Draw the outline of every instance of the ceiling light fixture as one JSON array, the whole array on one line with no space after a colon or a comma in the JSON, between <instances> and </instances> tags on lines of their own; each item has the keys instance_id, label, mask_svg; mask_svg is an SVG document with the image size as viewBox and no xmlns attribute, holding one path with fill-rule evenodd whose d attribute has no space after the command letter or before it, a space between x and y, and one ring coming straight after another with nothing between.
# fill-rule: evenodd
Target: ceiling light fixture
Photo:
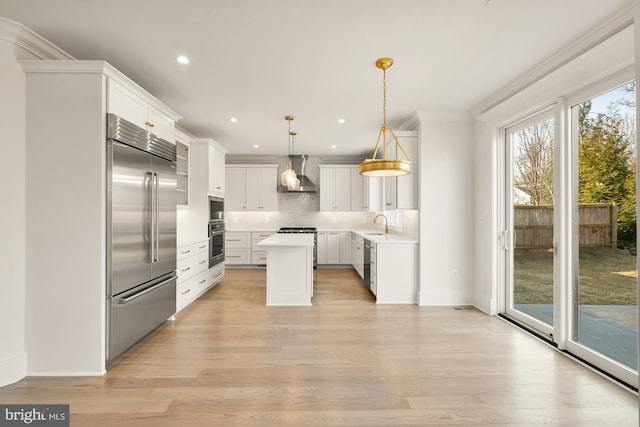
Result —
<instances>
[{"instance_id":1,"label":"ceiling light fixture","mask_svg":"<svg viewBox=\"0 0 640 427\"><path fill-rule=\"evenodd\" d=\"M341 118L339 120L338 118L338 123L342 124L345 123L345 119Z\"/></svg>"},{"instance_id":2,"label":"ceiling light fixture","mask_svg":"<svg viewBox=\"0 0 640 427\"><path fill-rule=\"evenodd\" d=\"M376 61L376 67L383 70L383 124L380 130L373 154L372 159L365 159L359 166L359 175L378 177L407 175L411 172L411 163L405 152L391 128L387 127L386 116L386 70L394 64L392 58L381 58ZM397 147L402 153L406 160L392 159L387 159L387 130L390 134ZM383 154L382 159L376 158L381 140L383 144L382 150Z\"/></svg>"},{"instance_id":3,"label":"ceiling light fixture","mask_svg":"<svg viewBox=\"0 0 640 427\"><path fill-rule=\"evenodd\" d=\"M238 118L236 117L231 117L230 120L230 122L236 123L238 122Z\"/></svg>"},{"instance_id":4,"label":"ceiling light fixture","mask_svg":"<svg viewBox=\"0 0 640 427\"><path fill-rule=\"evenodd\" d=\"M257 149L258 147L259 149L259 145L255 144L254 146L253 144L253 148Z\"/></svg>"},{"instance_id":5,"label":"ceiling light fixture","mask_svg":"<svg viewBox=\"0 0 640 427\"><path fill-rule=\"evenodd\" d=\"M189 64L190 61L189 60L186 56L182 55L181 55L176 58L176 59L179 63L184 64Z\"/></svg>"},{"instance_id":6,"label":"ceiling light fixture","mask_svg":"<svg viewBox=\"0 0 640 427\"><path fill-rule=\"evenodd\" d=\"M300 182L295 172L292 167L291 159L293 155L292 153L293 145L292 139L297 133L291 131L291 122L295 118L292 116L285 116L284 118L288 121L289 125L289 135L288 139L289 147L289 159L286 170L281 174L281 183L283 186L287 186L289 190L295 190L299 189Z\"/></svg>"}]
</instances>

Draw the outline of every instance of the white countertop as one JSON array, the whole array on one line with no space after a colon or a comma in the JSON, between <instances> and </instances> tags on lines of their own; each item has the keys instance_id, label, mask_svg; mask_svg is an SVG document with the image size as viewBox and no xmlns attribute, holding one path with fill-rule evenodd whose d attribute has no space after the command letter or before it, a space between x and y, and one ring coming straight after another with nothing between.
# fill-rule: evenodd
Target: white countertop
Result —
<instances>
[{"instance_id":1,"label":"white countertop","mask_svg":"<svg viewBox=\"0 0 640 427\"><path fill-rule=\"evenodd\" d=\"M417 244L418 242L416 239L409 237L401 235L390 234L386 235L384 233L377 230L353 230L353 232L368 240L373 242L377 244Z\"/></svg>"},{"instance_id":2,"label":"white countertop","mask_svg":"<svg viewBox=\"0 0 640 427\"><path fill-rule=\"evenodd\" d=\"M314 235L310 233L282 233L280 234L274 234L267 238L257 243L257 246L264 247L300 246L314 246Z\"/></svg>"}]
</instances>

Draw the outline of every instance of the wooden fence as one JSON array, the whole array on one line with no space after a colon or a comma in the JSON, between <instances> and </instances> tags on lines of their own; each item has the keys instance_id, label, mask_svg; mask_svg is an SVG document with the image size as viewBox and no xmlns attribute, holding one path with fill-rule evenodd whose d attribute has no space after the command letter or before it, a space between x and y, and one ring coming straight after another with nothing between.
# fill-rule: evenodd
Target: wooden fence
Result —
<instances>
[{"instance_id":1,"label":"wooden fence","mask_svg":"<svg viewBox=\"0 0 640 427\"><path fill-rule=\"evenodd\" d=\"M579 209L580 224L579 229L579 247L584 248L616 248L617 240L617 208L615 204L580 204ZM540 206L514 205L514 225L516 233L516 249L548 249L553 247L553 206Z\"/></svg>"}]
</instances>

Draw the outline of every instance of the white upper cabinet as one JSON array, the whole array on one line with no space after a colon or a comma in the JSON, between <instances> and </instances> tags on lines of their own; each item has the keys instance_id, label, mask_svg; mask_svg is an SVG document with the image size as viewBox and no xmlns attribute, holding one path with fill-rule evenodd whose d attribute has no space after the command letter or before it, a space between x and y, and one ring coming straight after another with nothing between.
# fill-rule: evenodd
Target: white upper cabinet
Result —
<instances>
[{"instance_id":1,"label":"white upper cabinet","mask_svg":"<svg viewBox=\"0 0 640 427\"><path fill-rule=\"evenodd\" d=\"M210 145L208 151L208 194L215 196L224 197L225 193L225 152L214 146Z\"/></svg>"},{"instance_id":2,"label":"white upper cabinet","mask_svg":"<svg viewBox=\"0 0 640 427\"><path fill-rule=\"evenodd\" d=\"M230 211L242 211L246 210L245 191L245 168L237 167L226 167L225 170L226 173L225 182L229 184L225 196L225 210Z\"/></svg>"},{"instance_id":3,"label":"white upper cabinet","mask_svg":"<svg viewBox=\"0 0 640 427\"><path fill-rule=\"evenodd\" d=\"M107 111L117 115L134 124L153 133L159 137L171 142L174 142L174 128L175 122L170 116L137 94L134 89L129 88L113 79L108 79L107 88L108 95L107 100Z\"/></svg>"},{"instance_id":4,"label":"white upper cabinet","mask_svg":"<svg viewBox=\"0 0 640 427\"><path fill-rule=\"evenodd\" d=\"M226 165L226 180L228 187L225 196L225 210L232 211L277 211L277 186L278 182L277 169L277 165Z\"/></svg>"},{"instance_id":5,"label":"white upper cabinet","mask_svg":"<svg viewBox=\"0 0 640 427\"><path fill-rule=\"evenodd\" d=\"M412 164L411 173L403 176L382 178L385 183L381 186L373 188L373 180L381 178L369 178L370 189L370 210L418 209L418 174L419 168L418 159L417 132L413 131L399 131L395 133L399 141ZM405 159L404 155L394 146L392 155L401 160ZM374 203L371 199L381 197L382 203Z\"/></svg>"},{"instance_id":6,"label":"white upper cabinet","mask_svg":"<svg viewBox=\"0 0 640 427\"><path fill-rule=\"evenodd\" d=\"M319 165L320 169L320 211L347 211L351 210L351 166L347 165L327 166L323 165Z\"/></svg>"},{"instance_id":7,"label":"white upper cabinet","mask_svg":"<svg viewBox=\"0 0 640 427\"><path fill-rule=\"evenodd\" d=\"M370 178L360 175L358 166L354 166L350 168L350 176L351 204L350 202L351 211L369 211L369 182Z\"/></svg>"}]
</instances>

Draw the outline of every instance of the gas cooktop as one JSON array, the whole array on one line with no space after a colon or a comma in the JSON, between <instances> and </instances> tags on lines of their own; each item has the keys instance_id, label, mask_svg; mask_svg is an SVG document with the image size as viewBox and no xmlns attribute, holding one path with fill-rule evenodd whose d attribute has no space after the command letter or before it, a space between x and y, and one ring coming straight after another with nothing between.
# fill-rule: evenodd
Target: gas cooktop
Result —
<instances>
[{"instance_id":1,"label":"gas cooktop","mask_svg":"<svg viewBox=\"0 0 640 427\"><path fill-rule=\"evenodd\" d=\"M313 233L317 232L317 231L316 227L281 227L278 232L279 233Z\"/></svg>"}]
</instances>

